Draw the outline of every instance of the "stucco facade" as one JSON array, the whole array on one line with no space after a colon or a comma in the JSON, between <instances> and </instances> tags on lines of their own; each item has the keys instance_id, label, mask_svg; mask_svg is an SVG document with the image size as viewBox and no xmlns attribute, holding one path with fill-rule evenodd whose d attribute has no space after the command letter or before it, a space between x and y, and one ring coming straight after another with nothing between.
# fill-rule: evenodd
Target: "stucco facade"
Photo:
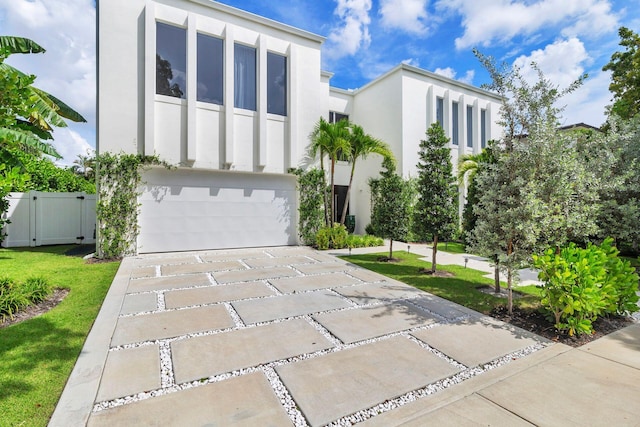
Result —
<instances>
[{"instance_id":1,"label":"stucco facade","mask_svg":"<svg viewBox=\"0 0 640 427\"><path fill-rule=\"evenodd\" d=\"M481 151L482 142L497 137L500 130L496 123L500 99L491 93L403 64L358 90L348 91L330 87L331 73L321 71L322 37L214 2L203 0L113 0L98 2L98 152L152 153L179 167L177 171L155 169L146 174L141 202L139 252L151 252L297 244L297 199L294 177L286 173L289 168L307 164L306 152L311 131L321 116L328 119L331 112L349 115L349 119L391 146L404 176L415 175L419 142L429 125L439 119L450 137L457 122L459 144L451 146L454 163L461 154ZM349 211L356 216L357 232L363 233L370 216L368 178L378 175L381 159L372 156L365 161L359 160ZM347 185L350 165L339 162L336 185ZM458 105L456 120L451 107Z\"/></svg>"}]
</instances>

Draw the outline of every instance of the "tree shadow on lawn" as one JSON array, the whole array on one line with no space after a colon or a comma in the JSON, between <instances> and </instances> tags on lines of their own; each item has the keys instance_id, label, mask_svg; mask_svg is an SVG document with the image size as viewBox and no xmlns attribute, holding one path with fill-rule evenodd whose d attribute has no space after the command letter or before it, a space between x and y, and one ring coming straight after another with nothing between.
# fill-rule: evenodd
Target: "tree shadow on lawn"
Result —
<instances>
[{"instance_id":1,"label":"tree shadow on lawn","mask_svg":"<svg viewBox=\"0 0 640 427\"><path fill-rule=\"evenodd\" d=\"M34 383L47 380L47 378L33 378L34 376L61 375L68 376L67 368L68 362L76 359L83 343L84 335L63 327L58 326L46 317L37 317L25 322L8 327L0 331L0 358L2 365L0 372L0 402L12 396L28 393L35 388ZM48 390L53 394L61 391Z\"/></svg>"}]
</instances>

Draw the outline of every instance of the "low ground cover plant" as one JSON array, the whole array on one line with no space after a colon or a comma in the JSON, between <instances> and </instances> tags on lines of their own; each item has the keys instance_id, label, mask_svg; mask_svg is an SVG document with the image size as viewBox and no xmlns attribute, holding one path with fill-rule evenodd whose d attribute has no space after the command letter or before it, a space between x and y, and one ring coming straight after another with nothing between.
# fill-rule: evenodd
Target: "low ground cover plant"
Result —
<instances>
[{"instance_id":1,"label":"low ground cover plant","mask_svg":"<svg viewBox=\"0 0 640 427\"><path fill-rule=\"evenodd\" d=\"M638 275L628 260L621 259L612 239L607 239L600 245L589 244L585 249L572 244L559 251L553 248L548 249L542 254L533 256L535 268L540 269L539 278L544 282L542 289L541 309L558 330L567 332L571 337L575 334L591 334L593 330L593 322L601 316L614 315L622 315L638 311Z\"/></svg>"},{"instance_id":2,"label":"low ground cover plant","mask_svg":"<svg viewBox=\"0 0 640 427\"><path fill-rule=\"evenodd\" d=\"M46 299L48 295L52 292L52 285L43 277L39 276L37 277L29 277L23 282L18 282L8 277L4 277L0 278L0 321L3 321L7 318L13 319L13 317L18 311L23 309L30 305L38 303Z\"/></svg>"},{"instance_id":3,"label":"low ground cover plant","mask_svg":"<svg viewBox=\"0 0 640 427\"><path fill-rule=\"evenodd\" d=\"M382 246L384 242L383 239L374 236L366 235L363 236L359 235L348 234L347 230L345 226L337 223L334 223L332 227L322 227L317 233L315 239L317 248L321 250L333 249L354 248L367 247Z\"/></svg>"}]
</instances>

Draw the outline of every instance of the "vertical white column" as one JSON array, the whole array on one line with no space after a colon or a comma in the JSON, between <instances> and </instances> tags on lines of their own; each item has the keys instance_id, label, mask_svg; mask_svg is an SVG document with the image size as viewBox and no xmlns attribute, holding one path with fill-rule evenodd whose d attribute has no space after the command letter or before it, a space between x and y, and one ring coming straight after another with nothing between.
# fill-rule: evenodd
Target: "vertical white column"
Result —
<instances>
[{"instance_id":1,"label":"vertical white column","mask_svg":"<svg viewBox=\"0 0 640 427\"><path fill-rule=\"evenodd\" d=\"M426 128L428 129L431 125L437 121L436 112L436 97L434 91L433 85L429 85L427 92L427 97L426 101L427 105L427 116L426 118L427 124Z\"/></svg>"},{"instance_id":2,"label":"vertical white column","mask_svg":"<svg viewBox=\"0 0 640 427\"><path fill-rule=\"evenodd\" d=\"M225 167L230 167L234 162L234 102L235 94L234 89L235 85L234 56L234 42L233 27L227 23L225 30L225 44L224 48L225 64L225 83L224 90L225 122L225 153L223 162Z\"/></svg>"},{"instance_id":3,"label":"vertical white column","mask_svg":"<svg viewBox=\"0 0 640 427\"><path fill-rule=\"evenodd\" d=\"M291 44L288 50L287 70L288 82L288 114L289 128L288 141L285 142L285 147L289 146L289 162L284 162L285 168L284 172L291 167L297 167L298 163L299 144L298 135L298 122L299 118L297 97L298 95L298 77L296 71L298 68L298 53L295 45Z\"/></svg>"},{"instance_id":4,"label":"vertical white column","mask_svg":"<svg viewBox=\"0 0 640 427\"><path fill-rule=\"evenodd\" d=\"M197 139L196 105L197 97L197 46L196 17L193 13L189 13L187 21L187 161L192 162L196 161Z\"/></svg>"},{"instance_id":5,"label":"vertical white column","mask_svg":"<svg viewBox=\"0 0 640 427\"><path fill-rule=\"evenodd\" d=\"M452 131L451 108L450 91L446 89L443 98L443 124L445 135L451 139Z\"/></svg>"},{"instance_id":6,"label":"vertical white column","mask_svg":"<svg viewBox=\"0 0 640 427\"><path fill-rule=\"evenodd\" d=\"M476 154L481 151L480 133L481 127L480 119L481 117L479 103L478 99L476 99L473 104L473 153Z\"/></svg>"},{"instance_id":7,"label":"vertical white column","mask_svg":"<svg viewBox=\"0 0 640 427\"><path fill-rule=\"evenodd\" d=\"M258 73L258 138L257 142L258 146L257 167L264 167L267 162L267 41L265 35L260 35L258 39L258 45L257 49L258 53L257 63Z\"/></svg>"},{"instance_id":8,"label":"vertical white column","mask_svg":"<svg viewBox=\"0 0 640 427\"><path fill-rule=\"evenodd\" d=\"M144 57L144 73L145 77L144 94L144 155L153 155L155 150L154 143L154 136L155 120L154 115L155 105L156 77L155 73L156 67L156 27L154 1L147 0L145 6L145 28L144 32L145 36L144 44L145 48Z\"/></svg>"}]
</instances>

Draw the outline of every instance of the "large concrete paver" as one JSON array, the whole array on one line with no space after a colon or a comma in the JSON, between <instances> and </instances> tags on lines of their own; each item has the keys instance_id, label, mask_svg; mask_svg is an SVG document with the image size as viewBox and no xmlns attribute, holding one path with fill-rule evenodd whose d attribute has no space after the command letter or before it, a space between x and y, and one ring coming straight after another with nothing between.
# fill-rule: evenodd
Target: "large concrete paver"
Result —
<instances>
[{"instance_id":1,"label":"large concrete paver","mask_svg":"<svg viewBox=\"0 0 640 427\"><path fill-rule=\"evenodd\" d=\"M289 277L298 275L293 269L286 267L274 267L272 268L252 269L248 270L232 271L218 273L214 273L213 276L216 281L221 284L237 282L253 281L278 278L283 277Z\"/></svg>"},{"instance_id":2,"label":"large concrete paver","mask_svg":"<svg viewBox=\"0 0 640 427\"><path fill-rule=\"evenodd\" d=\"M541 341L532 334L528 334L509 325L504 324L500 325L476 321L453 324L449 324L414 332L412 335L468 367L473 367L488 363L505 355L535 344Z\"/></svg>"},{"instance_id":3,"label":"large concrete paver","mask_svg":"<svg viewBox=\"0 0 640 427\"><path fill-rule=\"evenodd\" d=\"M168 254L157 256L155 255L139 257L135 259L135 265L138 267L154 266L158 265L181 264L198 263L198 260L195 255L172 255Z\"/></svg>"},{"instance_id":4,"label":"large concrete paver","mask_svg":"<svg viewBox=\"0 0 640 427\"><path fill-rule=\"evenodd\" d=\"M421 297L413 299L411 302L414 304L424 308L450 321L467 318L471 315L475 316L478 314L474 312L470 315L471 311L466 308L452 302L436 296L424 293Z\"/></svg>"},{"instance_id":5,"label":"large concrete paver","mask_svg":"<svg viewBox=\"0 0 640 427\"><path fill-rule=\"evenodd\" d=\"M295 277L268 280L270 283L279 290L284 293L300 292L312 290L331 288L351 285L359 283L357 280L343 273L329 273L329 274Z\"/></svg>"},{"instance_id":6,"label":"large concrete paver","mask_svg":"<svg viewBox=\"0 0 640 427\"><path fill-rule=\"evenodd\" d=\"M129 281L128 293L165 290L176 288L185 288L189 287L210 285L211 282L206 274L201 273L179 276L165 277L142 278Z\"/></svg>"},{"instance_id":7,"label":"large concrete paver","mask_svg":"<svg viewBox=\"0 0 640 427\"><path fill-rule=\"evenodd\" d=\"M161 272L162 276L168 276L182 274L189 274L233 270L244 270L245 268L239 261L235 260L235 261L207 262L195 264L161 265Z\"/></svg>"},{"instance_id":8,"label":"large concrete paver","mask_svg":"<svg viewBox=\"0 0 640 427\"><path fill-rule=\"evenodd\" d=\"M234 326L234 322L224 306L208 306L196 308L148 314L137 316L119 318L111 343L112 346L116 346L139 342L173 337L193 333L229 328Z\"/></svg>"},{"instance_id":9,"label":"large concrete paver","mask_svg":"<svg viewBox=\"0 0 640 427\"><path fill-rule=\"evenodd\" d=\"M97 401L105 401L146 391L157 389L161 387L159 345L149 345L141 347L109 352L106 362L97 396Z\"/></svg>"},{"instance_id":10,"label":"large concrete paver","mask_svg":"<svg viewBox=\"0 0 640 427\"><path fill-rule=\"evenodd\" d=\"M478 392L482 396L538 426L636 426L640 417L640 405L638 405L638 384L640 384L640 370L625 366L579 350L572 350L490 386Z\"/></svg>"},{"instance_id":11,"label":"large concrete paver","mask_svg":"<svg viewBox=\"0 0 640 427\"><path fill-rule=\"evenodd\" d=\"M601 338L580 348L583 351L633 367L640 370L640 323L636 323L628 327Z\"/></svg>"},{"instance_id":12,"label":"large concrete paver","mask_svg":"<svg viewBox=\"0 0 640 427\"><path fill-rule=\"evenodd\" d=\"M153 311L157 310L158 307L157 296L155 293L146 293L142 294L125 295L121 311L121 314L125 315Z\"/></svg>"},{"instance_id":13,"label":"large concrete paver","mask_svg":"<svg viewBox=\"0 0 640 427\"><path fill-rule=\"evenodd\" d=\"M235 261L241 259L268 258L269 256L265 251L259 250L238 250L234 251L224 251L220 252L204 253L199 256L205 262Z\"/></svg>"},{"instance_id":14,"label":"large concrete paver","mask_svg":"<svg viewBox=\"0 0 640 427\"><path fill-rule=\"evenodd\" d=\"M397 337L319 357L277 367L276 371L312 426L319 426L422 387L456 373L458 369L405 337Z\"/></svg>"},{"instance_id":15,"label":"large concrete paver","mask_svg":"<svg viewBox=\"0 0 640 427\"><path fill-rule=\"evenodd\" d=\"M300 264L314 263L315 261L303 256L295 256L291 257L282 257L268 258L250 259L243 261L252 268L258 268L293 265Z\"/></svg>"},{"instance_id":16,"label":"large concrete paver","mask_svg":"<svg viewBox=\"0 0 640 427\"><path fill-rule=\"evenodd\" d=\"M89 420L88 427L143 426L181 427L186 426L291 426L291 422L263 374L256 372L227 380L181 391L127 405L106 410L93 414Z\"/></svg>"},{"instance_id":17,"label":"large concrete paver","mask_svg":"<svg viewBox=\"0 0 640 427\"><path fill-rule=\"evenodd\" d=\"M177 341L171 344L172 356L174 361L176 382L180 383L199 379L254 366L307 353L311 353L332 347L330 342L308 323L303 320L297 319L289 321L213 335L200 337Z\"/></svg>"},{"instance_id":18,"label":"large concrete paver","mask_svg":"<svg viewBox=\"0 0 640 427\"><path fill-rule=\"evenodd\" d=\"M131 278L135 278L154 277L156 276L157 271L155 266L146 266L144 267L140 267L133 270L132 270L131 274Z\"/></svg>"},{"instance_id":19,"label":"large concrete paver","mask_svg":"<svg viewBox=\"0 0 640 427\"><path fill-rule=\"evenodd\" d=\"M351 343L413 328L434 324L435 320L426 313L406 304L397 302L384 304L377 306L360 308L330 313L315 315L312 317L345 343Z\"/></svg>"},{"instance_id":20,"label":"large concrete paver","mask_svg":"<svg viewBox=\"0 0 640 427\"><path fill-rule=\"evenodd\" d=\"M338 289L337 292L359 304L365 304L381 302L397 299L413 298L420 295L424 295L424 292L414 287L396 282L383 282L372 284L364 284Z\"/></svg>"},{"instance_id":21,"label":"large concrete paver","mask_svg":"<svg viewBox=\"0 0 640 427\"><path fill-rule=\"evenodd\" d=\"M323 290L304 293L278 296L257 300L238 301L231 303L242 319L246 324L250 324L308 314L342 308L349 307L349 303L339 296L329 291Z\"/></svg>"},{"instance_id":22,"label":"large concrete paver","mask_svg":"<svg viewBox=\"0 0 640 427\"><path fill-rule=\"evenodd\" d=\"M173 291L169 291L165 293L165 303L167 308L176 308L204 304L209 304L251 298L262 297L274 295L273 291L263 283L259 282L245 283L211 286Z\"/></svg>"},{"instance_id":23,"label":"large concrete paver","mask_svg":"<svg viewBox=\"0 0 640 427\"><path fill-rule=\"evenodd\" d=\"M353 267L343 262L327 262L323 263L301 265L297 265L296 269L305 274L320 274L338 272L342 272L351 269Z\"/></svg>"}]
</instances>

